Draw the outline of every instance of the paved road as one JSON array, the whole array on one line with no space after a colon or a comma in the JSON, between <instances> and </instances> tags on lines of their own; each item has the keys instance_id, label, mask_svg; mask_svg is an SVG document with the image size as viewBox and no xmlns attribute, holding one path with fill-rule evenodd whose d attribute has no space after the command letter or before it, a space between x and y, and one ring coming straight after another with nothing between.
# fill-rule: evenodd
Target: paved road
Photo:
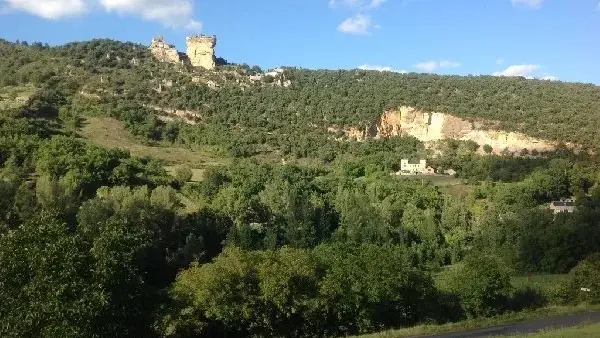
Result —
<instances>
[{"instance_id":1,"label":"paved road","mask_svg":"<svg viewBox=\"0 0 600 338\"><path fill-rule=\"evenodd\" d=\"M455 333L451 333L432 336L427 336L427 338L463 338L484 337L510 335L528 333L533 333L545 329L551 329L575 326L584 323L595 323L600 322L600 312L590 312L588 313L578 313L536 320L520 322L512 324L497 326L489 328L466 331Z\"/></svg>"}]
</instances>

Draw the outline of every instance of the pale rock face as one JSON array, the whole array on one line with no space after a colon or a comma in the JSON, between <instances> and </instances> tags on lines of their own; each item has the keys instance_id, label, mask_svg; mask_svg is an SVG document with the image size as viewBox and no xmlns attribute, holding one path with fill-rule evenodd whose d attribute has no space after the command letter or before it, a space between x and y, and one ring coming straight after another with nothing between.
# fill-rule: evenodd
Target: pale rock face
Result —
<instances>
[{"instance_id":1,"label":"pale rock face","mask_svg":"<svg viewBox=\"0 0 600 338\"><path fill-rule=\"evenodd\" d=\"M193 67L202 67L206 69L211 70L216 67L214 53L214 48L216 44L216 36L207 36L202 35L198 36L191 36L186 38L187 46L187 54Z\"/></svg>"},{"instance_id":2,"label":"pale rock face","mask_svg":"<svg viewBox=\"0 0 600 338\"><path fill-rule=\"evenodd\" d=\"M154 57L161 62L176 63L180 63L181 61L179 54L176 48L170 44L161 37L158 37L153 39L149 48Z\"/></svg>"},{"instance_id":3,"label":"pale rock face","mask_svg":"<svg viewBox=\"0 0 600 338\"><path fill-rule=\"evenodd\" d=\"M380 138L403 135L410 135L432 147L436 141L447 139L467 141L472 140L481 146L489 144L495 153L500 153L506 149L511 152L519 152L523 149L542 151L551 151L555 149L557 143L530 137L522 133L479 129L470 122L448 114L433 112L426 112L410 107L403 106L396 110L386 111L375 125L368 127L363 130L353 127L343 129L348 139L360 141L370 137L375 138Z\"/></svg>"}]
</instances>

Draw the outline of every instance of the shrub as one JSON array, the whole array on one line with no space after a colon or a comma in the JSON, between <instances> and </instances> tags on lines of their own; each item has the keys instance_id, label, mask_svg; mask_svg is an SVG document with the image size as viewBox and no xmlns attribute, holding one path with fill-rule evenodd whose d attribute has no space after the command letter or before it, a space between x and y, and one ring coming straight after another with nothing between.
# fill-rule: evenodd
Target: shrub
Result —
<instances>
[{"instance_id":1,"label":"shrub","mask_svg":"<svg viewBox=\"0 0 600 338\"><path fill-rule=\"evenodd\" d=\"M483 147L484 152L488 154L492 153L493 149L491 145L487 144L486 143Z\"/></svg>"},{"instance_id":2,"label":"shrub","mask_svg":"<svg viewBox=\"0 0 600 338\"><path fill-rule=\"evenodd\" d=\"M556 297L559 302L565 304L574 304L584 302L588 302L595 303L600 301L600 253L596 253L589 256L581 262L569 272L568 276L563 283L559 285L556 291Z\"/></svg>"},{"instance_id":3,"label":"shrub","mask_svg":"<svg viewBox=\"0 0 600 338\"><path fill-rule=\"evenodd\" d=\"M473 256L466 259L465 261L448 272L442 282L442 288L457 295L460 299L461 306L466 315L470 318L494 315L502 312L506 307L512 288L510 282L510 275L509 271L499 259L493 256Z\"/></svg>"},{"instance_id":4,"label":"shrub","mask_svg":"<svg viewBox=\"0 0 600 338\"><path fill-rule=\"evenodd\" d=\"M519 288L515 290L511 297L507 308L513 311L521 311L527 309L532 309L539 308L547 304L548 301L546 295L542 293L542 291L537 288L535 288L528 286L524 286L526 287Z\"/></svg>"},{"instance_id":5,"label":"shrub","mask_svg":"<svg viewBox=\"0 0 600 338\"><path fill-rule=\"evenodd\" d=\"M174 176L177 182L181 185L182 185L187 182L191 181L191 180L193 176L192 170L187 166L181 165L183 166L179 166L175 169Z\"/></svg>"}]
</instances>

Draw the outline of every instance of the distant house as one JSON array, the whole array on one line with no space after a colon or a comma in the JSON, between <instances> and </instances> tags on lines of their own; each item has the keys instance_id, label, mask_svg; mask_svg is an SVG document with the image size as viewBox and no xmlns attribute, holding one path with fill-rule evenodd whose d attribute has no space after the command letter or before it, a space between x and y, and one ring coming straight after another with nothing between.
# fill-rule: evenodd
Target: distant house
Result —
<instances>
[{"instance_id":1,"label":"distant house","mask_svg":"<svg viewBox=\"0 0 600 338\"><path fill-rule=\"evenodd\" d=\"M427 167L427 161L423 159L418 162L420 163L410 163L408 159L401 159L401 166L400 171L395 174L400 175L431 175L435 174L435 170L431 167Z\"/></svg>"},{"instance_id":2,"label":"distant house","mask_svg":"<svg viewBox=\"0 0 600 338\"><path fill-rule=\"evenodd\" d=\"M576 209L573 198L565 198L558 201L552 201L549 206L549 210L553 210L554 214L557 214L562 212L573 213Z\"/></svg>"}]
</instances>

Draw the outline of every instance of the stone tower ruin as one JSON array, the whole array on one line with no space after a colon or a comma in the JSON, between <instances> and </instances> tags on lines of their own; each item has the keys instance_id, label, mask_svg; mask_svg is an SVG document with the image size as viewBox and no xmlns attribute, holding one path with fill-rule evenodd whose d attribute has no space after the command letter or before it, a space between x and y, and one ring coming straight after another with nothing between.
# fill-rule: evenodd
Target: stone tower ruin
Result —
<instances>
[{"instance_id":1,"label":"stone tower ruin","mask_svg":"<svg viewBox=\"0 0 600 338\"><path fill-rule=\"evenodd\" d=\"M193 67L202 67L206 69L210 70L214 69L216 65L215 62L214 48L216 44L216 36L197 35L193 36L186 37L187 49L187 55Z\"/></svg>"},{"instance_id":2,"label":"stone tower ruin","mask_svg":"<svg viewBox=\"0 0 600 338\"><path fill-rule=\"evenodd\" d=\"M161 36L158 36L153 39L149 48L151 52L157 60L163 62L176 63L180 63L181 61L179 54L177 50L174 46L170 44Z\"/></svg>"}]
</instances>

